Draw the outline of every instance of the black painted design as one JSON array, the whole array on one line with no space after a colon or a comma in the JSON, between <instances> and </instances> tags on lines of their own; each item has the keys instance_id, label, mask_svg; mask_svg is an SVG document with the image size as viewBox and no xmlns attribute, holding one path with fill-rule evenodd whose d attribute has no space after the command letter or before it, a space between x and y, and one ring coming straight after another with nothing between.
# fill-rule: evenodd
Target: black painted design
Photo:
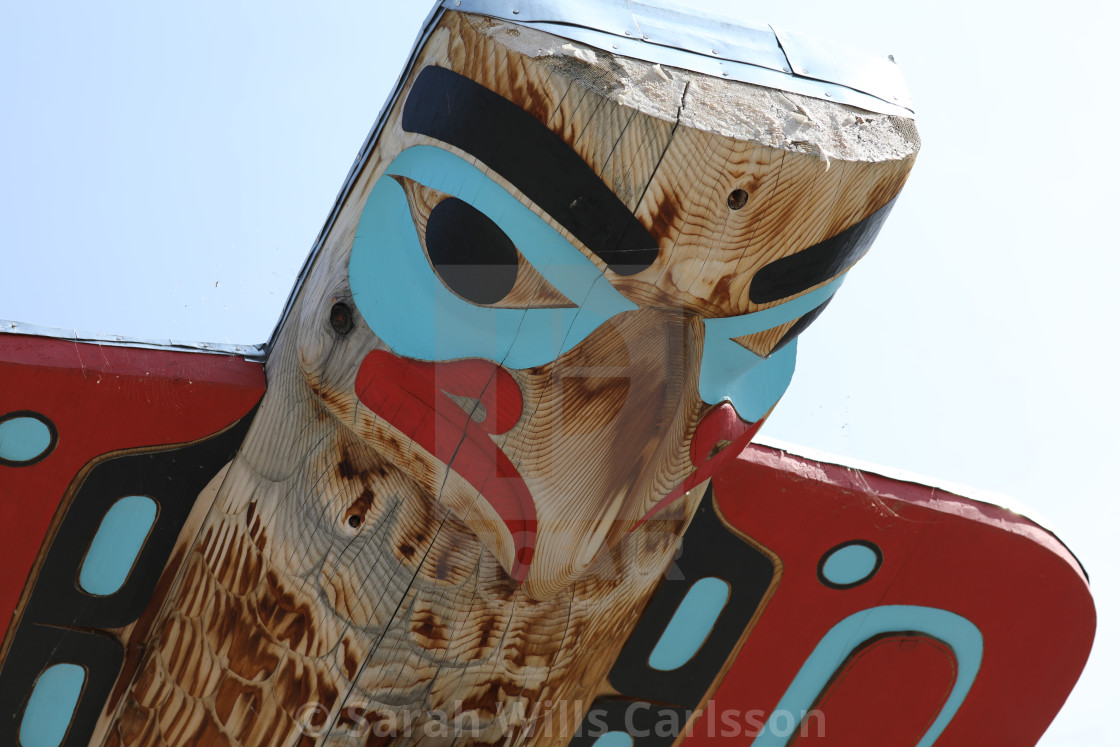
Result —
<instances>
[{"instance_id":1,"label":"black painted design","mask_svg":"<svg viewBox=\"0 0 1120 747\"><path fill-rule=\"evenodd\" d=\"M464 150L504 177L596 254L618 275L632 275L650 266L658 256L657 241L595 173L562 139L517 105L464 76L444 68L429 66L420 72L406 100L402 120L403 130L427 135Z\"/></svg>"},{"instance_id":2,"label":"black painted design","mask_svg":"<svg viewBox=\"0 0 1120 747\"><path fill-rule=\"evenodd\" d=\"M32 411L14 411L0 417L0 424L9 420L26 417L36 419L48 428L50 435L49 444L45 450L38 455L30 459L22 461L17 461L0 458L0 465L14 467L25 467L33 465L48 457L56 448L58 441L58 430L52 421L40 413Z\"/></svg>"},{"instance_id":3,"label":"black painted design","mask_svg":"<svg viewBox=\"0 0 1120 747\"><path fill-rule=\"evenodd\" d=\"M518 252L512 240L487 216L469 204L457 198L451 197L439 202L431 211L426 226L426 248L433 268L448 288L466 300L479 305L498 303L511 291L516 283L518 271Z\"/></svg>"},{"instance_id":4,"label":"black painted design","mask_svg":"<svg viewBox=\"0 0 1120 747\"><path fill-rule=\"evenodd\" d=\"M770 558L743 540L724 525L714 510L712 490L710 486L683 540L682 550L675 567L681 572L664 581L624 646L610 673L609 680L615 689L627 696L694 709L700 706L702 698L723 667L761 603L772 582L775 570ZM691 660L677 670L661 671L648 667L649 658L681 602L695 582L706 577L718 577L730 586L729 598L709 636Z\"/></svg>"},{"instance_id":5,"label":"black painted design","mask_svg":"<svg viewBox=\"0 0 1120 747\"><path fill-rule=\"evenodd\" d=\"M107 460L91 470L77 492L50 545L0 675L0 744L17 744L19 721L38 675L54 663L71 663L84 666L88 677L63 747L85 746L119 670L124 656L120 644L100 631L123 627L137 620L145 610L198 494L236 453L248 429L255 410L225 432L190 445L152 453L128 455ZM105 513L119 499L133 494L151 497L159 506L158 516L127 580L117 593L96 597L81 590L77 581L82 562Z\"/></svg>"},{"instance_id":6,"label":"black painted design","mask_svg":"<svg viewBox=\"0 0 1120 747\"><path fill-rule=\"evenodd\" d=\"M753 278L750 287L750 299L752 303L761 304L773 302L796 295L836 276L854 265L869 249L894 205L894 199L868 217L832 237L792 255L781 258L763 267Z\"/></svg>"},{"instance_id":7,"label":"black painted design","mask_svg":"<svg viewBox=\"0 0 1120 747\"><path fill-rule=\"evenodd\" d=\"M814 322L832 301L835 296L834 294L814 309L800 317L789 329L772 349L766 357L768 357L781 349L791 342L797 337L809 326Z\"/></svg>"},{"instance_id":8,"label":"black painted design","mask_svg":"<svg viewBox=\"0 0 1120 747\"><path fill-rule=\"evenodd\" d=\"M870 580L878 573L883 561L883 555L881 550L875 543L865 540L854 540L837 545L824 553L818 563L817 572L818 579L823 585L835 589L849 589L863 584ZM850 584L837 584L827 579L824 573L825 564L834 553L842 549L853 545L866 547L874 552L876 561L872 570L863 578Z\"/></svg>"},{"instance_id":9,"label":"black painted design","mask_svg":"<svg viewBox=\"0 0 1120 747\"><path fill-rule=\"evenodd\" d=\"M0 693L5 711L0 729L0 740L3 744L18 745L19 728L36 679L49 667L62 663L79 665L85 669L86 678L67 733L60 747L86 747L93 728L114 684L123 662L124 651L119 642L107 635L97 632L34 624L21 626L17 639L8 654L0 681Z\"/></svg>"},{"instance_id":10,"label":"black painted design","mask_svg":"<svg viewBox=\"0 0 1120 747\"><path fill-rule=\"evenodd\" d=\"M608 699L595 702L589 710L575 736L569 743L570 747L590 747L601 737L610 732L621 732L630 734L635 745L646 747L671 746L684 730L691 713L685 709L636 701L617 699Z\"/></svg>"}]
</instances>

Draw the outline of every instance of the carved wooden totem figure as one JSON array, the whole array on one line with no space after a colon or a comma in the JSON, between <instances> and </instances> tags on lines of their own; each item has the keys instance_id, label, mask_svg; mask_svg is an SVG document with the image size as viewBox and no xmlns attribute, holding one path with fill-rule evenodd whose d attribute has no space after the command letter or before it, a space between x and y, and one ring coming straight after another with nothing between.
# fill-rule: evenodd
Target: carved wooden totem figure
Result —
<instances>
[{"instance_id":1,"label":"carved wooden totem figure","mask_svg":"<svg viewBox=\"0 0 1120 747\"><path fill-rule=\"evenodd\" d=\"M672 705L687 719L717 688L775 582L778 558L724 526L710 498L709 479L741 452L791 380L798 334L819 314L873 240L907 178L920 144L907 109L840 71L811 80L786 59L797 46L765 29L724 26L647 7L635 16L620 3L602 5L602 24L574 17L592 5L488 12L485 3L448 3L436 12L341 196L268 349L267 391L232 439L228 464L192 492L135 615L81 624L121 643L118 675L101 684L105 700L82 739L105 745L591 744L583 727L594 703L623 702L648 684L627 661L670 675L651 700ZM688 592L716 598L723 622L672 648L643 619L669 620L681 599L660 598L665 580L707 556L721 552L725 580ZM680 544L688 528L712 526L703 547ZM24 620L47 615L25 591Z\"/></svg>"},{"instance_id":2,"label":"carved wooden totem figure","mask_svg":"<svg viewBox=\"0 0 1120 747\"><path fill-rule=\"evenodd\" d=\"M543 703L590 702L604 690L606 675L670 563L704 492L698 489L723 446L737 452L790 380L795 336L831 297L845 271L866 249L907 177L918 146L910 121L614 55L526 27L478 15L447 12L427 37L285 318L267 364L268 390L236 457L215 485L213 505L184 546L182 566L153 627L157 631L107 723L107 744L287 744L302 730L308 741L346 743L356 726L367 726L371 743L564 742L584 715L573 709L547 739L532 734ZM448 715L444 734L428 723L435 713Z\"/></svg>"}]
</instances>

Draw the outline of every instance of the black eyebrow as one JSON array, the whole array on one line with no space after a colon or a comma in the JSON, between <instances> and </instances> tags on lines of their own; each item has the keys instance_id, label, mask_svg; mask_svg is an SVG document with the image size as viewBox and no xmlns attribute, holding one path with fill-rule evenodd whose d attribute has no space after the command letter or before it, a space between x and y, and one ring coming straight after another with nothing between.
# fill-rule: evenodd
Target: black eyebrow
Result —
<instances>
[{"instance_id":1,"label":"black eyebrow","mask_svg":"<svg viewBox=\"0 0 1120 747\"><path fill-rule=\"evenodd\" d=\"M428 66L418 74L405 103L402 121L403 130L426 135L462 149L496 171L563 226L618 275L632 275L649 267L658 257L657 241L588 165L561 138L519 106L470 79L446 68Z\"/></svg>"},{"instance_id":2,"label":"black eyebrow","mask_svg":"<svg viewBox=\"0 0 1120 747\"><path fill-rule=\"evenodd\" d=\"M834 277L854 265L869 249L890 212L897 198L894 198L885 205L864 219L835 235L803 250L770 263L757 272L751 282L749 294L751 303L761 304L772 302L795 295Z\"/></svg>"}]
</instances>

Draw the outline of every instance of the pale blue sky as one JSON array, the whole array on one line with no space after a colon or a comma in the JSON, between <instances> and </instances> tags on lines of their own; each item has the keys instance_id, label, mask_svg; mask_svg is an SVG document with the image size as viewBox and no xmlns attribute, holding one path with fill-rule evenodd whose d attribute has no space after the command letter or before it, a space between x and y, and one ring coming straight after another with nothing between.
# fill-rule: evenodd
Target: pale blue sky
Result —
<instances>
[{"instance_id":1,"label":"pale blue sky","mask_svg":"<svg viewBox=\"0 0 1120 747\"><path fill-rule=\"evenodd\" d=\"M879 1L774 3L693 1L695 5L896 55L908 80L924 145L913 175L876 245L820 320L804 335L795 383L764 432L772 437L1008 495L1063 538L1089 569L1100 616L1096 647L1085 675L1043 745L1120 745L1108 723L1117 693L1113 668L1119 666L1120 564L1115 560L1117 416L1114 291L1120 247L1111 224L1119 157L1110 133L1118 111L1112 88L1118 6L1081 0L1061 4L951 1L919 4ZM0 12L0 318L139 337L252 343L268 338L292 282L407 54L428 4L248 2L1 3Z\"/></svg>"}]
</instances>

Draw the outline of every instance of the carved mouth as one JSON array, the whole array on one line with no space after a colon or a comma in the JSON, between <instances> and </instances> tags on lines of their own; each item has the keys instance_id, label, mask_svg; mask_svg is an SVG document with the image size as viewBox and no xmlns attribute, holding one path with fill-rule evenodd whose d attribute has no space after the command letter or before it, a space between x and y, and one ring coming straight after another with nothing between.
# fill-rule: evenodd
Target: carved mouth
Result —
<instances>
[{"instance_id":1,"label":"carved mouth","mask_svg":"<svg viewBox=\"0 0 1120 747\"><path fill-rule=\"evenodd\" d=\"M489 503L501 518L513 540L514 552L510 574L519 584L527 577L536 542L537 516L531 494L519 471L491 437L508 432L520 418L524 407L520 387L510 373L496 363L477 358L443 362L427 362L398 356L384 350L373 350L363 359L354 385L357 396L364 405L464 479ZM464 400L478 403L472 412L462 406Z\"/></svg>"}]
</instances>

